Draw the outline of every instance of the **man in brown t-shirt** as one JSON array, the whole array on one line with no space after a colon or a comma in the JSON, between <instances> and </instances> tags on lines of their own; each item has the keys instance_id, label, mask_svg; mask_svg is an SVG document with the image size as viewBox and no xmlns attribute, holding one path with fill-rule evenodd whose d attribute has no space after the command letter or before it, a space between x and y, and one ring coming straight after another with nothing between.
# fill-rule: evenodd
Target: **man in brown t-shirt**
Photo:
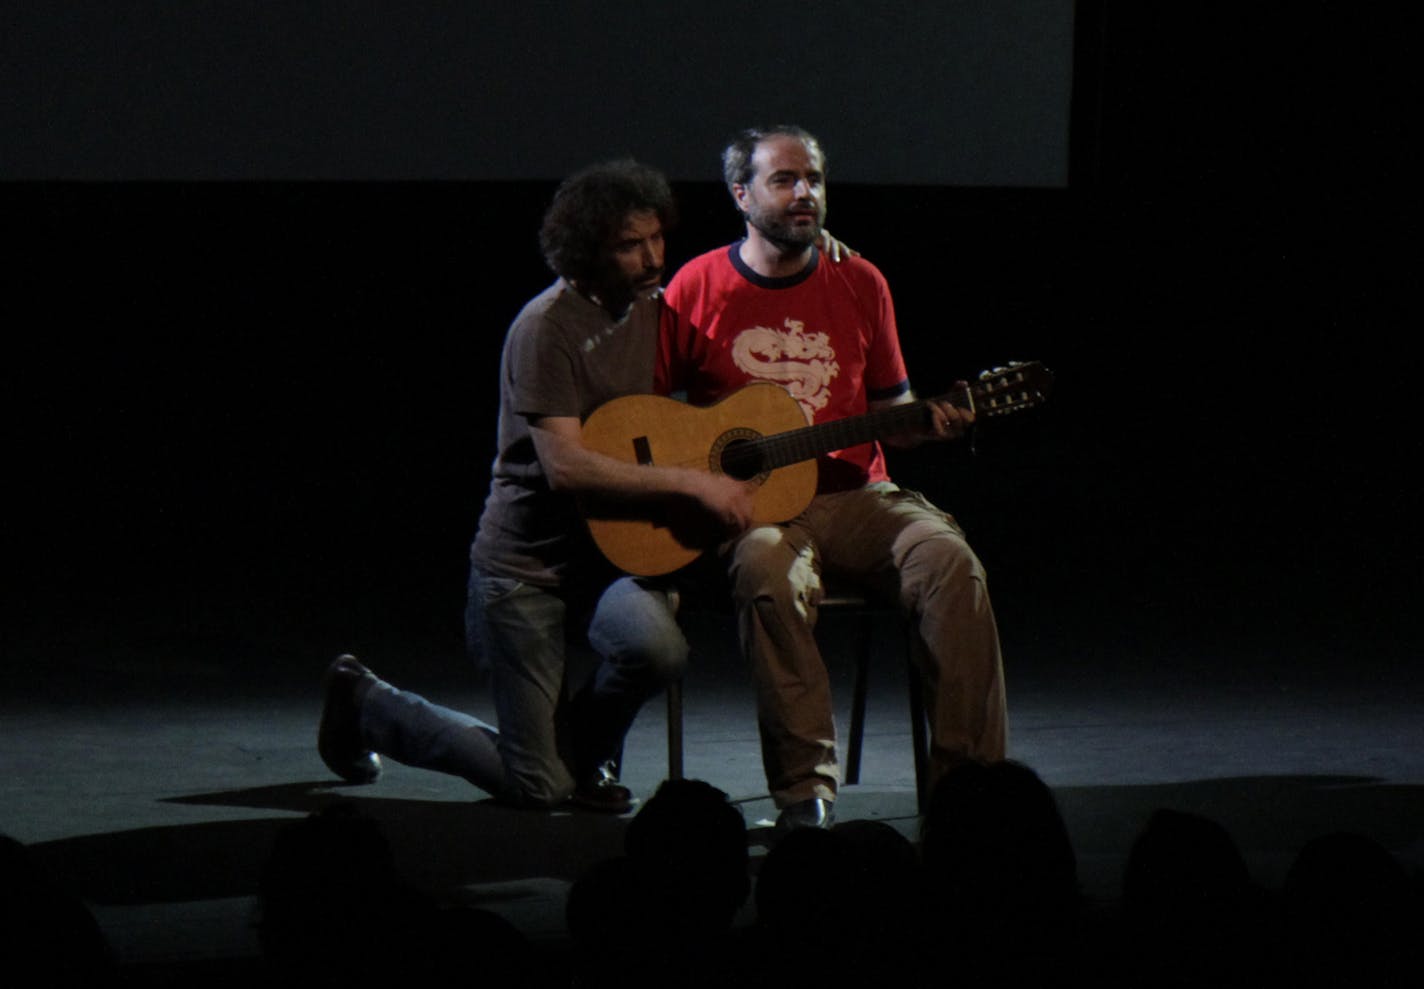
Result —
<instances>
[{"instance_id":1,"label":"man in brown t-shirt","mask_svg":"<svg viewBox=\"0 0 1424 989\"><path fill-rule=\"evenodd\" d=\"M651 392L663 268L663 232L673 216L672 194L662 174L629 160L590 167L562 183L544 219L540 244L557 280L525 306L508 331L501 362L498 437L490 489L472 548L467 627L473 652L490 670L499 729L383 682L349 655L329 667L319 749L329 768L350 782L371 782L379 775L381 753L407 764L460 775L491 794L521 805L548 807L566 802L621 813L635 802L616 777L623 739L642 704L682 673L689 650L675 619L675 600L661 584L612 572L599 557L576 514L575 497L588 495L640 500L674 499L697 505L731 536L747 528L753 499L748 483L699 470L633 465L602 456L580 443L581 422L594 408L618 396ZM601 662L566 704L561 702L567 639L585 634Z\"/></svg>"}]
</instances>

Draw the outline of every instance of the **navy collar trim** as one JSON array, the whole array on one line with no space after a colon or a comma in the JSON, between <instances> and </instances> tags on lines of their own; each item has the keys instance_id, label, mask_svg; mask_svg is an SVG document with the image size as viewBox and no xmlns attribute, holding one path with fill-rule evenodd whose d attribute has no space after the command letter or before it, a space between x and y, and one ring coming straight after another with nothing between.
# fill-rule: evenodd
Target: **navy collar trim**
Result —
<instances>
[{"instance_id":1,"label":"navy collar trim","mask_svg":"<svg viewBox=\"0 0 1424 989\"><path fill-rule=\"evenodd\" d=\"M727 250L729 260L737 272L754 285L767 289L787 289L800 284L808 279L816 270L820 262L821 253L818 247L813 245L811 259L804 269L792 275L780 277L767 277L756 272L741 259L739 250L745 239L732 243Z\"/></svg>"}]
</instances>

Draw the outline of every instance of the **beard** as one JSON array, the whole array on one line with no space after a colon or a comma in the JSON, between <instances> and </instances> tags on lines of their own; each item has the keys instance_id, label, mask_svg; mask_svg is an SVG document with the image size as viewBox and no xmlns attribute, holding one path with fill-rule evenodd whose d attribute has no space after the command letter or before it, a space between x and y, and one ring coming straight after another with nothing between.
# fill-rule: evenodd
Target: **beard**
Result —
<instances>
[{"instance_id":1,"label":"beard","mask_svg":"<svg viewBox=\"0 0 1424 989\"><path fill-rule=\"evenodd\" d=\"M796 223L797 218L807 214L768 210L752 202L745 213L748 222L765 237L780 247L798 250L819 243L826 211L823 205L817 204L813 223Z\"/></svg>"},{"instance_id":2,"label":"beard","mask_svg":"<svg viewBox=\"0 0 1424 989\"><path fill-rule=\"evenodd\" d=\"M589 286L603 303L618 310L625 309L636 301L652 297L661 291L664 268L660 266L644 269L636 274L624 271L612 262L605 264L597 279Z\"/></svg>"}]
</instances>

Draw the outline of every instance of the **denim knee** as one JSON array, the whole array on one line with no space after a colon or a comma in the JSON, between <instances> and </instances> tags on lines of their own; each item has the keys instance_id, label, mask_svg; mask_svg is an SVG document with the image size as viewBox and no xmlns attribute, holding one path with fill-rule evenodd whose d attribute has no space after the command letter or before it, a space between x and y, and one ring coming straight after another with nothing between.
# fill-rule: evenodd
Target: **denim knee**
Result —
<instances>
[{"instance_id":1,"label":"denim knee","mask_svg":"<svg viewBox=\"0 0 1424 989\"><path fill-rule=\"evenodd\" d=\"M661 687L680 680L686 672L690 648L681 630L674 625L671 630L649 630L650 634L640 639L631 651L614 660L630 675Z\"/></svg>"},{"instance_id":2,"label":"denim knee","mask_svg":"<svg viewBox=\"0 0 1424 989\"><path fill-rule=\"evenodd\" d=\"M651 588L625 577L608 588L600 601L588 631L589 642L603 659L617 669L621 675L656 686L663 686L680 678L685 671L690 648L676 618L675 597L661 588Z\"/></svg>"}]
</instances>

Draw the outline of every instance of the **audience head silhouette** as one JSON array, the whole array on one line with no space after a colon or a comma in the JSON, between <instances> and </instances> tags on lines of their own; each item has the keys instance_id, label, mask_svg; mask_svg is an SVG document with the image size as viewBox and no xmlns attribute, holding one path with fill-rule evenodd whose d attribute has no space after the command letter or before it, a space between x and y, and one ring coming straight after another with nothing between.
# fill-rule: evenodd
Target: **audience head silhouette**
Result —
<instances>
[{"instance_id":1,"label":"audience head silhouette","mask_svg":"<svg viewBox=\"0 0 1424 989\"><path fill-rule=\"evenodd\" d=\"M1286 943L1297 985L1343 984L1346 979L1357 985L1394 985L1401 974L1418 968L1417 933L1424 928L1424 906L1418 881L1412 880L1402 864L1375 840L1356 833L1336 832L1317 837L1306 844L1297 855L1283 883L1281 893Z\"/></svg>"},{"instance_id":2,"label":"audience head silhouette","mask_svg":"<svg viewBox=\"0 0 1424 989\"><path fill-rule=\"evenodd\" d=\"M470 957L515 965L525 958L526 939L507 920L482 910L450 907L414 889L397 873L391 847L376 822L347 804L336 804L279 830L260 879L258 932L265 958L277 979L304 986L387 984L390 980L456 974L467 970Z\"/></svg>"},{"instance_id":3,"label":"audience head silhouette","mask_svg":"<svg viewBox=\"0 0 1424 989\"><path fill-rule=\"evenodd\" d=\"M727 942L736 914L749 896L750 881L745 822L725 793L700 780L671 780L664 782L628 825L624 839L625 854L587 869L570 888L565 914L574 949L575 981L581 987L612 986L718 985L733 978Z\"/></svg>"},{"instance_id":4,"label":"audience head silhouette","mask_svg":"<svg viewBox=\"0 0 1424 989\"><path fill-rule=\"evenodd\" d=\"M690 929L708 931L727 929L750 893L749 862L745 822L740 811L730 803L727 794L703 781L683 779L664 781L629 824L625 838L625 855L662 879L679 915Z\"/></svg>"},{"instance_id":5,"label":"audience head silhouette","mask_svg":"<svg viewBox=\"0 0 1424 989\"><path fill-rule=\"evenodd\" d=\"M0 934L0 975L7 986L52 985L112 974L116 960L95 919L79 897L68 891L41 867L31 849L9 835L0 835Z\"/></svg>"},{"instance_id":6,"label":"audience head silhouette","mask_svg":"<svg viewBox=\"0 0 1424 989\"><path fill-rule=\"evenodd\" d=\"M936 891L936 900L962 904L977 916L1009 909L1017 916L1056 915L1074 908L1078 898L1076 855L1052 791L1031 768L1009 760L990 763L967 761L949 770L933 788L922 830L922 852L927 881Z\"/></svg>"}]
</instances>

